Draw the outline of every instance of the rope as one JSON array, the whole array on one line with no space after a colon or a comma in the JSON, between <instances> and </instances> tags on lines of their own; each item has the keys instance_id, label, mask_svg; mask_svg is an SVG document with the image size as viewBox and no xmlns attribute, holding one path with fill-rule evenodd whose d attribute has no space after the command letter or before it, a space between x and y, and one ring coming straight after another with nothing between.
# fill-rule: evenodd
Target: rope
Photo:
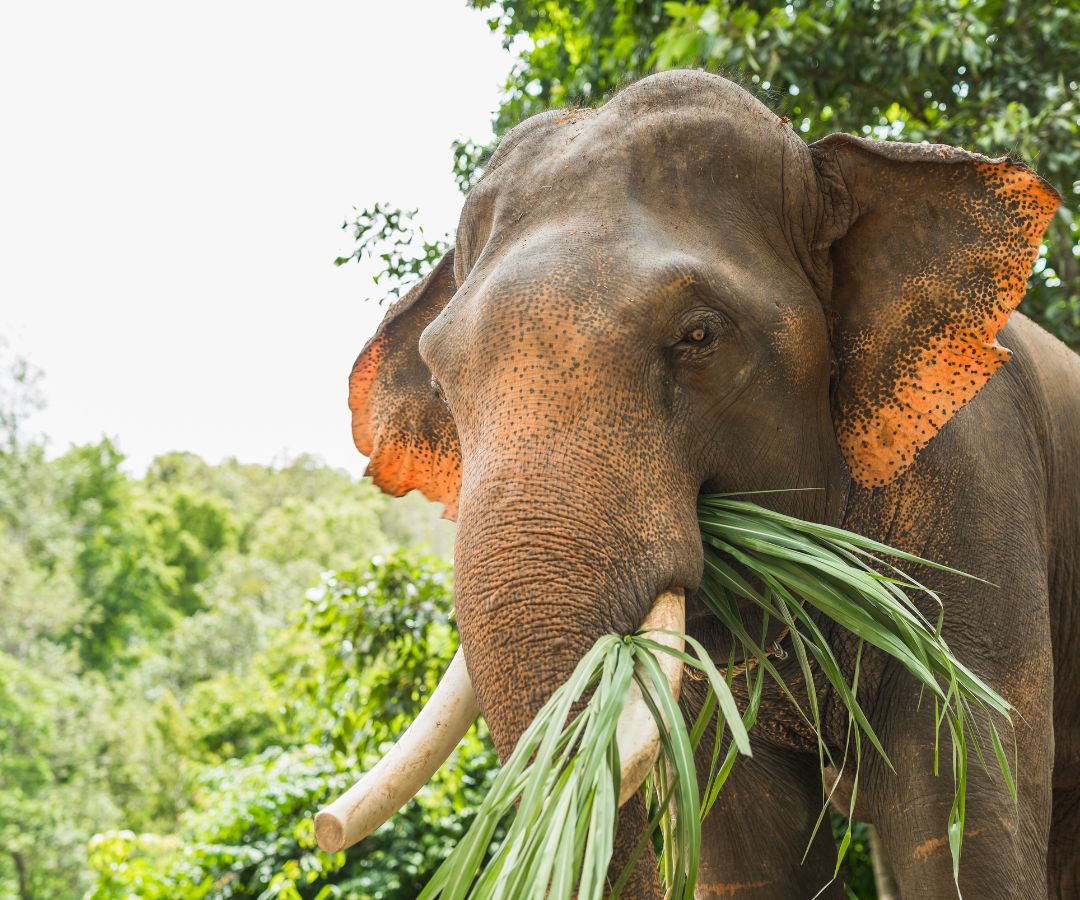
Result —
<instances>
[{"instance_id":1,"label":"rope","mask_svg":"<svg viewBox=\"0 0 1080 900\"><path fill-rule=\"evenodd\" d=\"M781 661L787 658L787 653L781 646L781 642L789 635L789 628L785 627L765 652L765 657L774 658ZM726 672L729 678L735 678L756 667L758 661L756 657L744 663L736 664ZM706 674L696 668L684 664L684 676L693 681L708 681Z\"/></svg>"}]
</instances>

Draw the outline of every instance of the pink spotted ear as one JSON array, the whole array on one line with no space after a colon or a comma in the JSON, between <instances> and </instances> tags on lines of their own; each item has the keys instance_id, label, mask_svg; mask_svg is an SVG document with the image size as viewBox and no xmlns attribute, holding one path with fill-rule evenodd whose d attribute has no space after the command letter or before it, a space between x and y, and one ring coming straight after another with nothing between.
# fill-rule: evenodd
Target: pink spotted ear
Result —
<instances>
[{"instance_id":1,"label":"pink spotted ear","mask_svg":"<svg viewBox=\"0 0 1080 900\"><path fill-rule=\"evenodd\" d=\"M447 253L430 274L389 309L377 331L356 360L348 384L354 444L370 460L366 472L381 489L396 497L417 488L428 498L444 504L446 518L455 519L461 480L461 457L455 424L449 410L432 387L431 374L419 354L419 338L424 329L438 314L455 292L453 250Z\"/></svg>"},{"instance_id":2,"label":"pink spotted ear","mask_svg":"<svg viewBox=\"0 0 1080 900\"><path fill-rule=\"evenodd\" d=\"M995 337L1025 295L1028 278L1045 229L1061 198L1054 189L1026 166L1008 159L992 159L950 147L875 141L837 133L811 146L827 203L824 241L834 270L831 303L839 375L833 398L834 423L840 446L855 480L866 487L890 483L912 463L917 452L974 396L1011 354Z\"/></svg>"}]
</instances>

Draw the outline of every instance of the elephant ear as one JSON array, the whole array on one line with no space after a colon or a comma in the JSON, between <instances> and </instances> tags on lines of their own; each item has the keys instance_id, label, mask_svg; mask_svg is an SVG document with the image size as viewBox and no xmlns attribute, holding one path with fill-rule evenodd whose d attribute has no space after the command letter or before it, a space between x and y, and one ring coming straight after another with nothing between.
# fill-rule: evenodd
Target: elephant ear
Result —
<instances>
[{"instance_id":1,"label":"elephant ear","mask_svg":"<svg viewBox=\"0 0 1080 900\"><path fill-rule=\"evenodd\" d=\"M380 326L356 360L349 379L349 396L354 444L370 460L365 473L384 491L396 497L418 488L428 499L444 503L444 517L455 519L461 478L461 459L455 423L448 408L433 388L431 374L419 353L419 336L455 293L453 249L444 256L429 275L390 308Z\"/></svg>"},{"instance_id":2,"label":"elephant ear","mask_svg":"<svg viewBox=\"0 0 1080 900\"><path fill-rule=\"evenodd\" d=\"M839 444L855 480L866 487L889 484L913 462L915 455L986 383L1011 354L995 337L1025 295L1027 282L1044 231L1060 200L1054 189L1024 165L1004 158L993 159L947 146L877 141L836 133L810 146L826 199L822 250L828 252L833 272L830 315L838 370L833 395L833 417Z\"/></svg>"}]
</instances>

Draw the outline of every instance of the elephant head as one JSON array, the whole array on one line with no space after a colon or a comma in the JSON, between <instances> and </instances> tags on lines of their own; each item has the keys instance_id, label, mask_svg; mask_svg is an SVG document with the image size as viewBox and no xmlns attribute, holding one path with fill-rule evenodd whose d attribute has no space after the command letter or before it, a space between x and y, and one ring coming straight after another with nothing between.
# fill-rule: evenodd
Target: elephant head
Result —
<instances>
[{"instance_id":1,"label":"elephant head","mask_svg":"<svg viewBox=\"0 0 1080 900\"><path fill-rule=\"evenodd\" d=\"M723 77L676 71L640 80L599 108L542 113L507 134L464 206L453 251L392 309L355 364L349 385L354 437L376 484L393 495L419 489L457 519L456 606L467 673L503 759L537 711L601 634L638 630L659 597L696 590L704 563L695 509L699 492L818 488L774 495L793 515L832 520L853 484L869 489L892 481L1009 357L994 337L1020 299L1057 195L1022 164L942 146L886 143L839 134L808 146L782 118ZM617 846L632 846L643 824L643 806L636 800L624 809ZM654 868L645 859L636 870L634 897L656 892ZM700 612L690 603L687 628L700 627Z\"/></svg>"}]
</instances>

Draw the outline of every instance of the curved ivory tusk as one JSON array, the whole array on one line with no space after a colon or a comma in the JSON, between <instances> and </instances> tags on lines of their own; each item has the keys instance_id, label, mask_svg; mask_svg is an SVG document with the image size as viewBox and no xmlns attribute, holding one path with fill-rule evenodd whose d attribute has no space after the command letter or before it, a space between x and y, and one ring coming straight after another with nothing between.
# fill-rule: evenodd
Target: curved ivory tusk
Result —
<instances>
[{"instance_id":1,"label":"curved ivory tusk","mask_svg":"<svg viewBox=\"0 0 1080 900\"><path fill-rule=\"evenodd\" d=\"M418 792L452 753L480 712L460 646L437 688L405 733L375 766L338 799L315 816L315 834L319 847L327 852L336 852L356 844L384 823ZM632 685L615 730L622 770L619 806L633 796L658 759L661 747L658 728L636 682ZM685 599L681 589L659 594L641 626L641 631L672 631L681 634L685 626ZM661 653L656 657L674 697L679 697L683 664L675 657ZM671 634L652 633L652 640L681 651L685 641Z\"/></svg>"},{"instance_id":2,"label":"curved ivory tusk","mask_svg":"<svg viewBox=\"0 0 1080 900\"><path fill-rule=\"evenodd\" d=\"M625 706L617 724L616 737L621 763L621 774L619 804L621 806L634 796L658 759L661 748L658 727L636 681L631 686ZM680 589L667 591L658 596L641 626L641 631L671 631L681 635L685 629L685 593ZM665 676L673 696L678 700L684 663L671 654L657 652L656 658ZM656 642L680 651L684 649L684 639L672 634L654 633L648 636Z\"/></svg>"},{"instance_id":3,"label":"curved ivory tusk","mask_svg":"<svg viewBox=\"0 0 1080 900\"><path fill-rule=\"evenodd\" d=\"M318 846L326 852L336 852L353 845L375 830L407 803L434 774L457 746L479 714L479 708L460 646L449 667L433 693L411 725L381 760L343 795L315 816L315 833Z\"/></svg>"}]
</instances>

